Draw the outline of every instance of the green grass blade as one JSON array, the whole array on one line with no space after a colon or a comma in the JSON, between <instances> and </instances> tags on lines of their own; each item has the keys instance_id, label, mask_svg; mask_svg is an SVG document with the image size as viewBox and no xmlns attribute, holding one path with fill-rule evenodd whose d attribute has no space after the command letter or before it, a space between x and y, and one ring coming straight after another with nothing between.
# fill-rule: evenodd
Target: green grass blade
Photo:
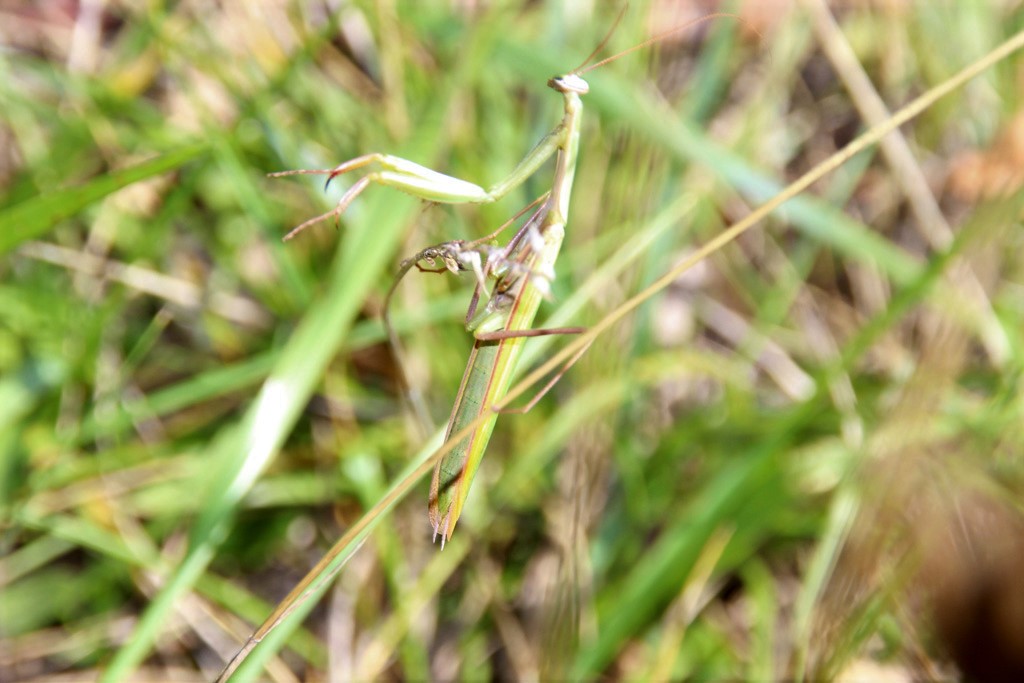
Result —
<instances>
[{"instance_id":1,"label":"green grass blade","mask_svg":"<svg viewBox=\"0 0 1024 683\"><path fill-rule=\"evenodd\" d=\"M0 211L0 253L5 253L24 241L36 238L55 226L58 222L75 215L96 201L136 182L169 172L205 154L208 146L201 144L185 146L152 159L124 169L112 171L81 186L59 190L42 194Z\"/></svg>"}]
</instances>

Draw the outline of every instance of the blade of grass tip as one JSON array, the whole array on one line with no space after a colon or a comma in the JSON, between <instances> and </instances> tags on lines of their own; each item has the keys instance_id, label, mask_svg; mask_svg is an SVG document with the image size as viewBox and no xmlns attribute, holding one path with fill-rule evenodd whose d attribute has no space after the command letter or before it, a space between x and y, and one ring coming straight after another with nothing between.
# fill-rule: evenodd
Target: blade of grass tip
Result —
<instances>
[{"instance_id":1,"label":"blade of grass tip","mask_svg":"<svg viewBox=\"0 0 1024 683\"><path fill-rule=\"evenodd\" d=\"M0 211L0 254L5 253L24 241L36 238L50 229L60 221L75 215L94 202L130 184L174 170L206 153L207 147L204 143L187 146L133 166L123 169L111 171L83 185L41 194Z\"/></svg>"}]
</instances>

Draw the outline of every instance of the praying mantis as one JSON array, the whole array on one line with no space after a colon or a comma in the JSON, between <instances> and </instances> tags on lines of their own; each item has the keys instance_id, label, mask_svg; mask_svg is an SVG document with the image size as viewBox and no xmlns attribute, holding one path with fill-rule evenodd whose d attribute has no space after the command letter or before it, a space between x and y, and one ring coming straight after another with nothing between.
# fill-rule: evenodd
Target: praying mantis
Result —
<instances>
[{"instance_id":1,"label":"praying mantis","mask_svg":"<svg viewBox=\"0 0 1024 683\"><path fill-rule=\"evenodd\" d=\"M300 223L283 238L286 242L314 224L340 216L361 192L371 184L386 185L427 201L450 204L485 204L500 200L538 171L553 155L556 159L550 191L523 210L539 207L504 248L486 244L504 228L473 242L451 241L429 247L401 264L398 275L386 298L388 303L400 278L413 267L427 272L473 272L478 282L466 318L466 328L476 339L447 425L446 441L487 411L490 417L448 452L434 467L427 509L435 540L440 535L442 547L452 536L499 414L494 406L507 393L526 338L538 336L581 333L583 328L532 329L532 324L542 299L548 296L570 211L570 202L577 161L583 109L582 99L590 87L580 75L700 22L733 14L715 13L665 31L622 52L587 66L608 40L608 36L580 66L565 75L549 78L547 85L563 97L563 119L545 135L508 176L488 188L429 169L413 161L383 153L369 153L344 162L331 169L305 169L271 173L271 178L293 175L327 175L327 182L340 175L371 166L377 167L356 181L343 195L333 210ZM524 412L532 408L586 350L586 345L563 365L546 385L523 407L507 412ZM489 279L494 280L486 304L478 311L478 303ZM393 344L396 339L387 325Z\"/></svg>"}]
</instances>

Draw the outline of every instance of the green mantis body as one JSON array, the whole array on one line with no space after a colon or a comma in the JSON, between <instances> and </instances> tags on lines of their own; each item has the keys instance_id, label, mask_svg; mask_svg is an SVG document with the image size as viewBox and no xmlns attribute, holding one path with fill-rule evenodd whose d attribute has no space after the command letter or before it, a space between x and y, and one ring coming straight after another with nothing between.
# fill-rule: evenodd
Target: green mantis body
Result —
<instances>
[{"instance_id":1,"label":"green mantis body","mask_svg":"<svg viewBox=\"0 0 1024 683\"><path fill-rule=\"evenodd\" d=\"M529 330L544 294L531 272L552 277L563 238L576 163L582 107L580 96L588 91L587 83L573 73L549 80L548 85L564 96L563 120L537 146L502 185L513 187L521 182L551 155L557 151L554 181L538 227L540 245L533 239L523 239L508 260L521 267L506 267L506 273L498 278L483 312L467 324L476 339L449 421L446 440L477 418L482 411L490 411L491 417L457 445L435 468L430 488L429 517L435 536L440 535L443 542L450 538L467 497L470 486L496 422L497 414L492 407L508 390L526 337L542 333L568 332L577 330Z\"/></svg>"},{"instance_id":2,"label":"green mantis body","mask_svg":"<svg viewBox=\"0 0 1024 683\"><path fill-rule=\"evenodd\" d=\"M487 411L491 416L440 460L434 470L429 499L429 518L436 538L440 534L443 543L451 537L499 414L493 407L508 391L525 338L544 334L575 333L581 329L531 330L531 325L546 291L546 280L552 277L564 234L577 158L583 95L588 92L588 84L575 73L550 79L547 85L563 96L564 112L561 122L535 146L509 177L488 189L429 169L408 160L383 154L367 154L328 170L288 171L272 175L321 174L331 177L375 163L382 168L363 177L345 193L334 210L304 222L285 236L286 241L311 224L340 215L357 195L372 182L391 186L425 200L446 203L486 203L498 200L527 179L553 154L557 154L552 188L542 208L499 259L480 268L480 250L460 249L452 242L420 253L443 261L449 270L476 270L479 280L486 274L497 278L483 310L466 322L476 339L449 421L446 440Z\"/></svg>"}]
</instances>

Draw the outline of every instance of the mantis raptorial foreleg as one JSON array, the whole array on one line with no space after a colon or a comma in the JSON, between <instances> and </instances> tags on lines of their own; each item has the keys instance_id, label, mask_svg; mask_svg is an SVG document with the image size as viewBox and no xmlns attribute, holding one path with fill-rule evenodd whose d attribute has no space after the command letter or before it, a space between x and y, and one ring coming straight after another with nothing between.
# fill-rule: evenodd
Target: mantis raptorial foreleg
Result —
<instances>
[{"instance_id":1,"label":"mantis raptorial foreleg","mask_svg":"<svg viewBox=\"0 0 1024 683\"><path fill-rule=\"evenodd\" d=\"M339 217L356 197L372 183L390 186L424 200L441 203L457 204L466 203L490 203L502 198L532 175L558 148L562 125L561 123L537 145L507 178L486 189L474 183L438 172L406 159L382 153L372 153L349 160L331 169L306 169L283 171L269 174L270 178L294 175L327 175L327 183L337 176L375 163L383 170L374 171L356 181L343 195L334 209L301 223L284 236L284 241L290 240L306 228L333 217Z\"/></svg>"}]
</instances>

